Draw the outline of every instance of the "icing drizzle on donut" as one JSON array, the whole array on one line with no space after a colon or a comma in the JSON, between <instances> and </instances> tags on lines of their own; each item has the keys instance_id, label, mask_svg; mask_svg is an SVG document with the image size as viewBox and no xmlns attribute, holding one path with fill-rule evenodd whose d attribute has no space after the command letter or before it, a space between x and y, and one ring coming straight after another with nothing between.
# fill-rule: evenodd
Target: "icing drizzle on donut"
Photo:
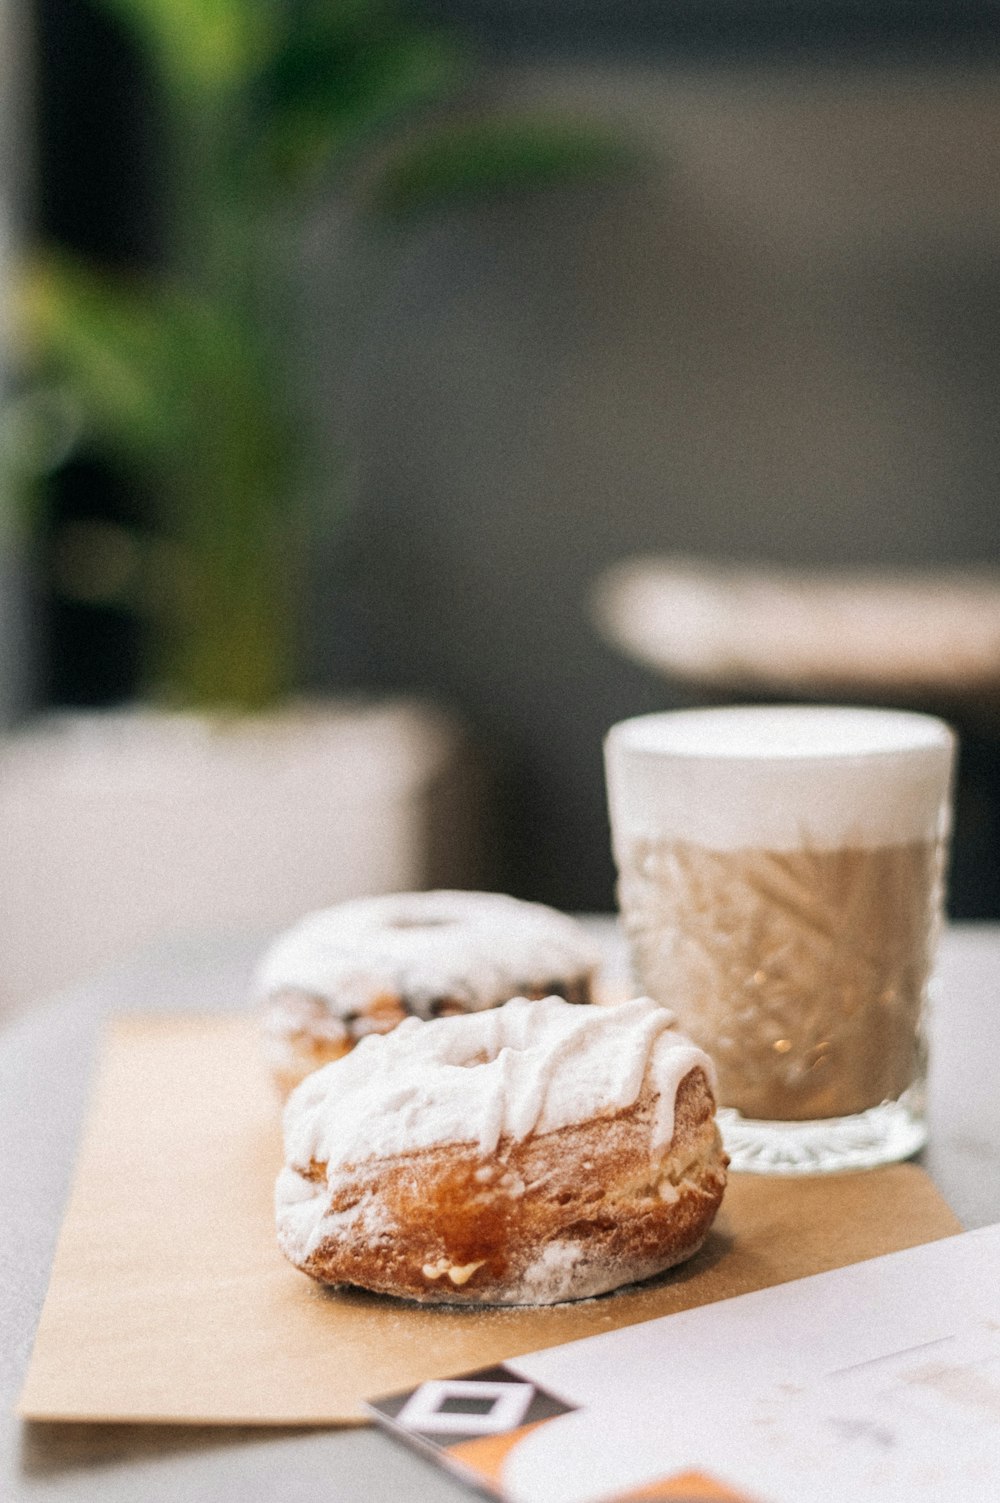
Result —
<instances>
[{"instance_id":1,"label":"icing drizzle on donut","mask_svg":"<svg viewBox=\"0 0 1000 1503\"><path fill-rule=\"evenodd\" d=\"M425 1023L410 1018L389 1034L365 1038L351 1053L309 1076L289 1098L284 1119L287 1162L298 1169L325 1162L328 1176L352 1164L448 1143L474 1143L483 1156L491 1155L503 1139L517 1140L624 1110L637 1100L647 1079L658 1097L650 1147L653 1153L670 1143L677 1089L684 1076L699 1066L715 1087L709 1056L675 1030L673 1014L646 997L608 1007L581 1007L553 997L537 1001L516 999L494 1010Z\"/></svg>"}]
</instances>

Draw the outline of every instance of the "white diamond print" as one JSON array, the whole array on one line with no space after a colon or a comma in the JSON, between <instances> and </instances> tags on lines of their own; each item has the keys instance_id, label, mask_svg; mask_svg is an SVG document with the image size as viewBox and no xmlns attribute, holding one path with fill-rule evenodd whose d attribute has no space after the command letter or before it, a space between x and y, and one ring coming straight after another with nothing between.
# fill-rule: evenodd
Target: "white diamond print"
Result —
<instances>
[{"instance_id":1,"label":"white diamond print","mask_svg":"<svg viewBox=\"0 0 1000 1503\"><path fill-rule=\"evenodd\" d=\"M531 1403L535 1390L531 1384L518 1382L510 1383L469 1380L431 1380L416 1390L396 1417L396 1424L410 1431L475 1435L500 1434L520 1426ZM492 1399L491 1408L485 1413L465 1413L441 1409L447 1400L473 1400Z\"/></svg>"}]
</instances>

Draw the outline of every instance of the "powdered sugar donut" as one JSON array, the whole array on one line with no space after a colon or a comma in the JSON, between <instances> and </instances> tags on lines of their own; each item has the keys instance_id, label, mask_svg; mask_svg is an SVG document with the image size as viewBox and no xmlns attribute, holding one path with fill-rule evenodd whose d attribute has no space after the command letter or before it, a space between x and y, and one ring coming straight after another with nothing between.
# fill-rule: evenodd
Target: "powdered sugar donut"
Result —
<instances>
[{"instance_id":1,"label":"powdered sugar donut","mask_svg":"<svg viewBox=\"0 0 1000 1503\"><path fill-rule=\"evenodd\" d=\"M726 1160L714 1119L713 1070L707 1055L674 1030L672 1014L646 998L606 1007L578 1008L552 997L541 1001L515 1000L496 1010L423 1024L410 1019L389 1035L366 1038L352 1053L310 1076L289 1098L284 1119L286 1164L275 1186L279 1246L289 1259L312 1277L423 1301L540 1304L592 1296L659 1272L694 1254L707 1234L724 1190Z\"/></svg>"},{"instance_id":2,"label":"powdered sugar donut","mask_svg":"<svg viewBox=\"0 0 1000 1503\"><path fill-rule=\"evenodd\" d=\"M434 891L358 899L309 915L275 942L259 966L255 989L264 1006L264 1033L267 1058L279 1088L286 1092L316 1068L346 1053L365 1034L389 1032L409 1015L424 1019L496 1007L515 996L541 997L554 993L574 1002L587 1002L600 953L579 923L546 906L484 892Z\"/></svg>"}]
</instances>

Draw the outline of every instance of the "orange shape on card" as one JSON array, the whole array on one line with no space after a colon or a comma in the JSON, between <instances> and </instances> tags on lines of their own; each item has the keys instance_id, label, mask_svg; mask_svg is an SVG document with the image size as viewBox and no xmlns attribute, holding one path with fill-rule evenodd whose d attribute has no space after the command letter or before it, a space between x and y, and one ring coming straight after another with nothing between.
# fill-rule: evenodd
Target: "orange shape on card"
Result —
<instances>
[{"instance_id":1,"label":"orange shape on card","mask_svg":"<svg viewBox=\"0 0 1000 1503\"><path fill-rule=\"evenodd\" d=\"M755 1503L748 1495L734 1491L724 1484L700 1472L687 1472L650 1483L609 1500L608 1503Z\"/></svg>"}]
</instances>

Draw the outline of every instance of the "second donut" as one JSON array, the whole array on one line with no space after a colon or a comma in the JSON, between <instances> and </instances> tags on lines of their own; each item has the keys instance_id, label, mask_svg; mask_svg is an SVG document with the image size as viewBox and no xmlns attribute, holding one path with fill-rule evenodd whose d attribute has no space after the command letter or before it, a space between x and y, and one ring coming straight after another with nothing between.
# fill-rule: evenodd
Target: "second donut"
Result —
<instances>
[{"instance_id":1,"label":"second donut","mask_svg":"<svg viewBox=\"0 0 1000 1503\"><path fill-rule=\"evenodd\" d=\"M254 990L263 1006L266 1059L279 1090L286 1094L312 1071L348 1052L365 1034L389 1032L408 1015L426 1019L494 1008L516 996L541 997L556 995L575 1003L591 1002L593 978L601 958L598 949L580 923L554 909L501 894L467 891L430 891L357 899L309 915L275 941L259 966Z\"/></svg>"}]
</instances>

